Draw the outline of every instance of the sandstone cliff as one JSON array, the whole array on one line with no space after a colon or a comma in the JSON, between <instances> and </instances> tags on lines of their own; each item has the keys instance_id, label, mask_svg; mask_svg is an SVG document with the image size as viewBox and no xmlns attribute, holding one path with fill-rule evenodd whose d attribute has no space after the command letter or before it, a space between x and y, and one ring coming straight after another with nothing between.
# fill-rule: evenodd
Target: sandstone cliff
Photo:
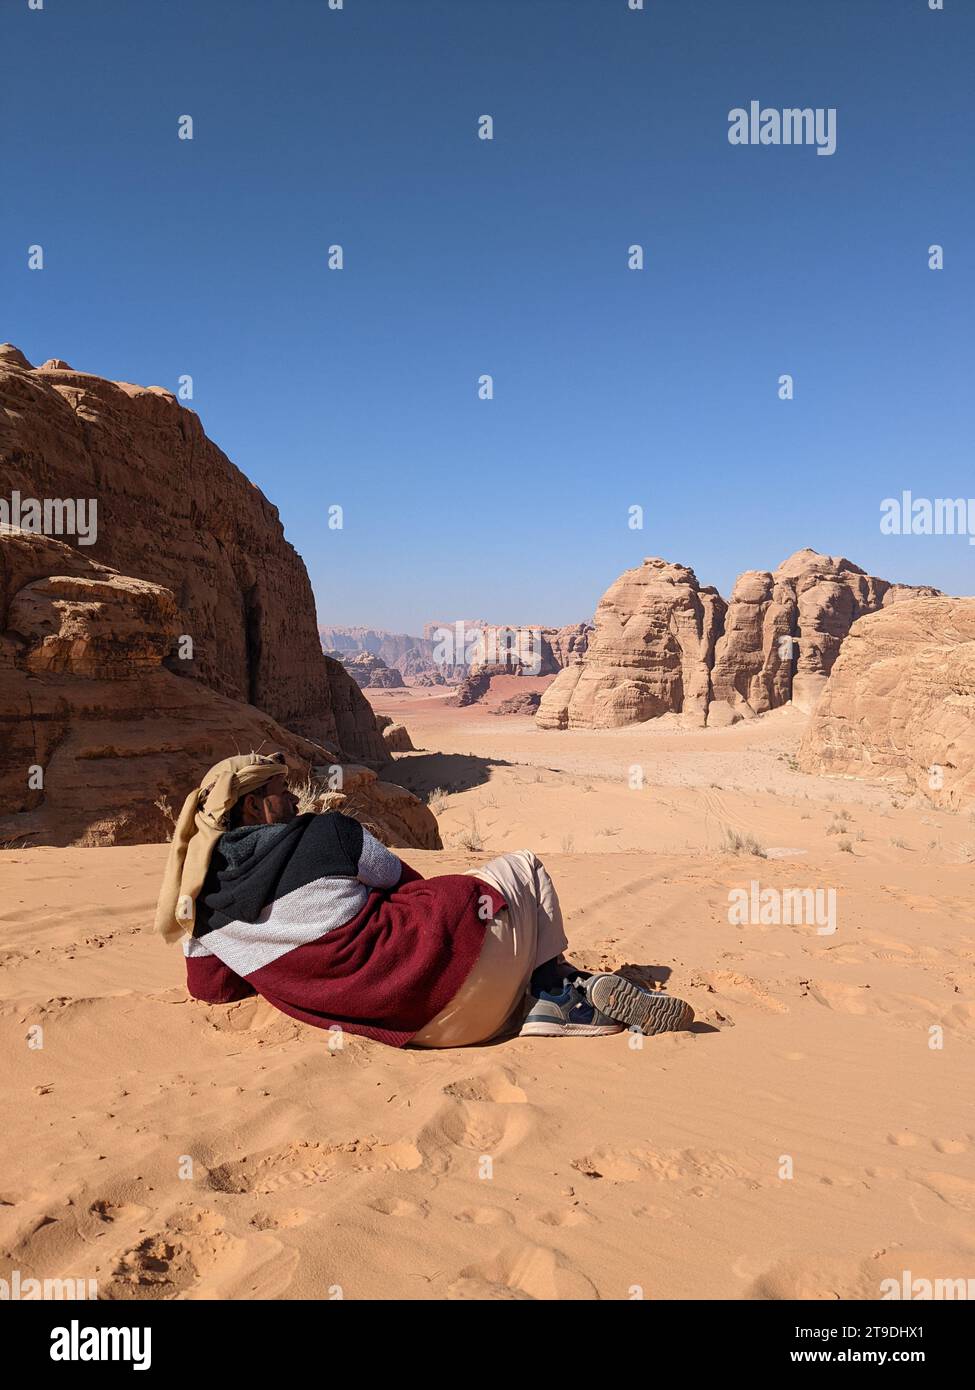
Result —
<instances>
[{"instance_id":1,"label":"sandstone cliff","mask_svg":"<svg viewBox=\"0 0 975 1390\"><path fill-rule=\"evenodd\" d=\"M887 607L856 621L847 637L800 746L799 762L804 771L831 775L879 777L905 783L909 789L919 791L936 805L957 807L975 800L975 598L928 597Z\"/></svg>"},{"instance_id":2,"label":"sandstone cliff","mask_svg":"<svg viewBox=\"0 0 975 1390\"><path fill-rule=\"evenodd\" d=\"M97 500L97 539L84 556L172 591L178 608L178 633L192 639L192 658L167 657L171 669L195 677L224 696L256 706L305 737L337 746L352 758L380 762L386 755L366 702L348 676L322 654L316 626L314 601L304 564L284 536L277 510L206 435L196 414L180 405L170 391L112 382L53 361L34 370L17 348L0 347L0 496Z\"/></svg>"},{"instance_id":3,"label":"sandstone cliff","mask_svg":"<svg viewBox=\"0 0 975 1390\"><path fill-rule=\"evenodd\" d=\"M708 722L723 722L734 715L749 717L792 701L801 710L811 710L820 695L847 634L859 617L902 599L936 595L938 590L898 585L869 575L845 558L821 555L808 548L791 555L775 572L747 571L738 578L728 605L724 634L717 645L712 676L712 706Z\"/></svg>"},{"instance_id":4,"label":"sandstone cliff","mask_svg":"<svg viewBox=\"0 0 975 1390\"><path fill-rule=\"evenodd\" d=\"M937 589L899 585L869 575L848 560L805 549L795 553L775 571L747 571L738 578L727 605L715 589L700 587L692 569L651 558L616 581L600 601L587 647L578 663L565 666L541 699L536 722L543 728L613 727L669 714L680 714L686 724L721 724L756 715L790 702L806 712L816 704L851 626L863 615L906 600L938 595Z\"/></svg>"},{"instance_id":5,"label":"sandstone cliff","mask_svg":"<svg viewBox=\"0 0 975 1390\"><path fill-rule=\"evenodd\" d=\"M340 750L294 734L261 710L218 693L199 680L180 678L164 666L181 626L175 596L164 587L123 575L50 538L0 525L0 841L33 844L123 844L166 839L187 792L211 764L231 754L252 749L282 750L296 779L335 777L334 767L345 763ZM401 788L386 786L366 767L342 767L342 789L328 804L345 805L376 828L388 845L439 848L437 823L429 809ZM350 716L339 690L339 717Z\"/></svg>"}]
</instances>

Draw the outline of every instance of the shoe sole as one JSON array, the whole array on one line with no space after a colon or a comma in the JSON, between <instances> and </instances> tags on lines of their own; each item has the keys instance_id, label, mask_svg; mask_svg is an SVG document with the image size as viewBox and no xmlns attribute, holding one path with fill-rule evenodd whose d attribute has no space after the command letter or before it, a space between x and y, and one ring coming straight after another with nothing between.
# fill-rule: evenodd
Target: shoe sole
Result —
<instances>
[{"instance_id":1,"label":"shoe sole","mask_svg":"<svg viewBox=\"0 0 975 1390\"><path fill-rule=\"evenodd\" d=\"M526 1023L520 1028L519 1036L541 1037L578 1036L594 1036L615 1035L624 1030L622 1024L606 1025L582 1024L561 1024L553 1022Z\"/></svg>"},{"instance_id":2,"label":"shoe sole","mask_svg":"<svg viewBox=\"0 0 975 1390\"><path fill-rule=\"evenodd\" d=\"M674 996L649 992L616 975L606 975L587 982L587 992L591 1003L602 1013L615 1019L626 1027L650 1036L669 1031L679 1031L687 1028L694 1019L694 1011L688 1003Z\"/></svg>"}]
</instances>

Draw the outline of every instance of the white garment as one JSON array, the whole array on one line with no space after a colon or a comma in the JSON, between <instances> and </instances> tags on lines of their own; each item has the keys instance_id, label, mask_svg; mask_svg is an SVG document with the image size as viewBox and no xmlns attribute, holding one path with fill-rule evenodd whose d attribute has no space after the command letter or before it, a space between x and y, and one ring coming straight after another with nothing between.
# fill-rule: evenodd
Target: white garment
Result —
<instances>
[{"instance_id":1,"label":"white garment","mask_svg":"<svg viewBox=\"0 0 975 1390\"><path fill-rule=\"evenodd\" d=\"M500 892L509 906L496 917L487 921L484 943L477 961L461 988L447 1006L412 1038L415 1045L429 1047L457 1047L485 1041L502 1031L514 1013L520 1010L532 973L537 966L560 955L567 946L560 905L553 882L539 858L531 850L505 854L469 873Z\"/></svg>"}]
</instances>

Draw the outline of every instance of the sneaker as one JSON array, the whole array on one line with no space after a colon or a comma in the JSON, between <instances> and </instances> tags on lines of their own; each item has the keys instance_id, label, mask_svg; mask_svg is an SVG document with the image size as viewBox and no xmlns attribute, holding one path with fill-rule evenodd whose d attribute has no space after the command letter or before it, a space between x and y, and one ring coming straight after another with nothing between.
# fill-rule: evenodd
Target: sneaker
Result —
<instances>
[{"instance_id":1,"label":"sneaker","mask_svg":"<svg viewBox=\"0 0 975 1390\"><path fill-rule=\"evenodd\" d=\"M597 1036L615 1034L624 1031L624 1025L600 1011L588 997L581 981L568 982L560 993L542 991L530 1000L529 1009L520 1029L519 1036Z\"/></svg>"},{"instance_id":2,"label":"sneaker","mask_svg":"<svg viewBox=\"0 0 975 1390\"><path fill-rule=\"evenodd\" d=\"M627 1028L649 1035L688 1028L693 1019L694 1011L690 1005L677 997L644 989L618 974L600 972L579 983L593 1007L600 1015L616 1020Z\"/></svg>"}]
</instances>

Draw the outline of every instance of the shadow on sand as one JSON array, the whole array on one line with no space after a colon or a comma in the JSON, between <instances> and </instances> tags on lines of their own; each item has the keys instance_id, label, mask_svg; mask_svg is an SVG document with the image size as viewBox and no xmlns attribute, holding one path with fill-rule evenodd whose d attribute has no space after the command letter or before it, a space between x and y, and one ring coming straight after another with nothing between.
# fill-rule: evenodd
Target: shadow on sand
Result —
<instances>
[{"instance_id":1,"label":"shadow on sand","mask_svg":"<svg viewBox=\"0 0 975 1390\"><path fill-rule=\"evenodd\" d=\"M415 753L399 757L390 764L383 766L381 773L383 780L402 786L425 801L436 788L448 793L465 791L489 782L491 767L512 766L509 762L466 754L427 752L420 750Z\"/></svg>"}]
</instances>

